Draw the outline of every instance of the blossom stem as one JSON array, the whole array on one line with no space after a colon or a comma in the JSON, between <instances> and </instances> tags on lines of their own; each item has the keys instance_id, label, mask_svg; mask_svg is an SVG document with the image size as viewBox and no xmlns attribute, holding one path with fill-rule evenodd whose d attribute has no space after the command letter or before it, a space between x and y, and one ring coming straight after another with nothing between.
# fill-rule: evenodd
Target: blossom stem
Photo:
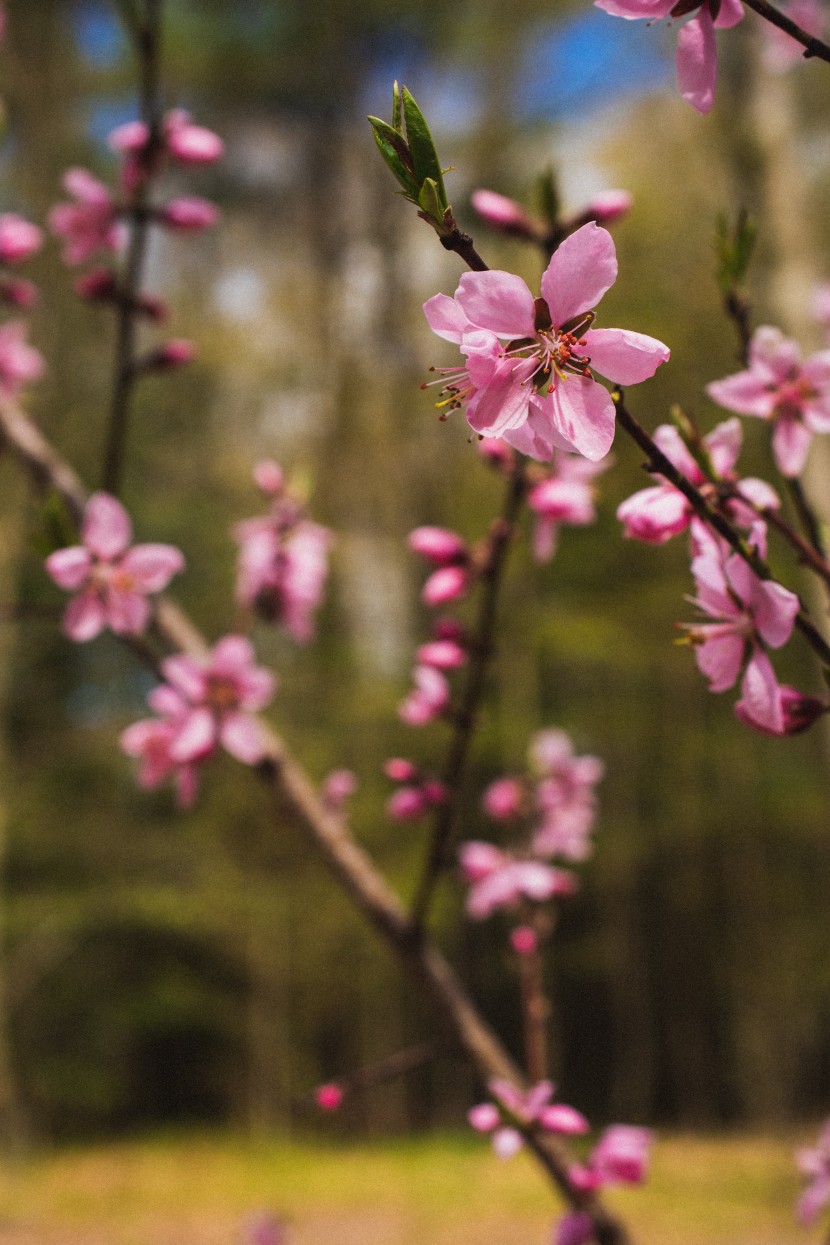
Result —
<instances>
[{"instance_id":1,"label":"blossom stem","mask_svg":"<svg viewBox=\"0 0 830 1245\"><path fill-rule=\"evenodd\" d=\"M767 564L722 513L714 509L687 477L680 472L656 444L627 408L621 390L612 393L619 423L640 448L648 455L647 471L661 475L687 498L698 516L721 536L744 560L761 580L772 580L773 576ZM801 604L794 623L826 669L830 670L830 646L821 634L805 607Z\"/></svg>"},{"instance_id":2,"label":"blossom stem","mask_svg":"<svg viewBox=\"0 0 830 1245\"><path fill-rule=\"evenodd\" d=\"M120 493L124 467L125 451L134 385L138 372L136 361L138 297L144 272L151 216L148 210L148 176L161 139L160 46L162 0L145 0L143 19L133 32L140 77L140 116L148 127L149 139L141 155L141 171L127 214L130 229L128 249L118 311L113 388L102 481L102 488L114 496Z\"/></svg>"},{"instance_id":3,"label":"blossom stem","mask_svg":"<svg viewBox=\"0 0 830 1245\"><path fill-rule=\"evenodd\" d=\"M531 953L518 955L520 992L524 1034L526 1074L533 1084L548 1078L548 1026L552 1009L544 989L544 962L538 945Z\"/></svg>"},{"instance_id":4,"label":"blossom stem","mask_svg":"<svg viewBox=\"0 0 830 1245\"><path fill-rule=\"evenodd\" d=\"M493 650L498 599L506 565L508 549L514 536L526 493L527 483L523 461L517 458L509 472L502 512L492 525L480 578L482 586L477 623L473 636L467 677L458 709L453 718L453 735L441 775L441 782L447 793L447 799L437 807L428 855L412 907L413 919L419 926L425 921L439 878L451 862L450 848L461 801L461 794L469 751L477 720Z\"/></svg>"},{"instance_id":5,"label":"blossom stem","mask_svg":"<svg viewBox=\"0 0 830 1245\"><path fill-rule=\"evenodd\" d=\"M799 533L783 518L778 510L770 507L761 507L759 513L772 526L798 551L801 561L816 573L826 583L830 587L830 565L818 547ZM735 492L734 497L740 497L740 493Z\"/></svg>"},{"instance_id":6,"label":"blossom stem","mask_svg":"<svg viewBox=\"0 0 830 1245\"><path fill-rule=\"evenodd\" d=\"M826 551L823 544L819 523L807 499L799 479L787 479L787 487L792 501L800 522L812 547L826 560Z\"/></svg>"},{"instance_id":7,"label":"blossom stem","mask_svg":"<svg viewBox=\"0 0 830 1245\"><path fill-rule=\"evenodd\" d=\"M335 1081L345 1094L369 1088L396 1080L411 1071L434 1061L443 1050L440 1044L433 1042L423 1042L398 1051L384 1058L365 1065L344 1076L338 1076ZM309 1106L315 1101L314 1091L299 1100L298 1105Z\"/></svg>"},{"instance_id":8,"label":"blossom stem","mask_svg":"<svg viewBox=\"0 0 830 1245\"><path fill-rule=\"evenodd\" d=\"M475 249L471 236L459 229L457 224L449 233L441 236L440 240L442 245L446 250L456 252L472 271L488 271L489 267Z\"/></svg>"},{"instance_id":9,"label":"blossom stem","mask_svg":"<svg viewBox=\"0 0 830 1245\"><path fill-rule=\"evenodd\" d=\"M766 0L744 0L745 5L757 13L801 44L805 49L804 58L817 58L830 63L830 45L810 34L777 9Z\"/></svg>"}]
</instances>

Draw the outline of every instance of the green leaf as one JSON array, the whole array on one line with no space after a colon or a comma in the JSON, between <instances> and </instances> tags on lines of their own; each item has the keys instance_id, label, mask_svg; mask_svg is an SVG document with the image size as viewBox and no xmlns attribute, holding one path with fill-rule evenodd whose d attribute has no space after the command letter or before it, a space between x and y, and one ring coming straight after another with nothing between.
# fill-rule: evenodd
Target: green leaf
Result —
<instances>
[{"instance_id":1,"label":"green leaf","mask_svg":"<svg viewBox=\"0 0 830 1245\"><path fill-rule=\"evenodd\" d=\"M549 229L553 230L558 225L561 208L561 203L556 176L552 167L543 172L538 179L536 189L540 211Z\"/></svg>"},{"instance_id":2,"label":"green leaf","mask_svg":"<svg viewBox=\"0 0 830 1245\"><path fill-rule=\"evenodd\" d=\"M396 130L399 134L403 135L403 118L401 93L399 85L396 80L393 84L392 128Z\"/></svg>"},{"instance_id":3,"label":"green leaf","mask_svg":"<svg viewBox=\"0 0 830 1245\"><path fill-rule=\"evenodd\" d=\"M429 179L434 181L441 208L440 218L448 205L441 169L434 143L425 119L408 89L404 87L402 92L403 110L407 139L415 178L420 188Z\"/></svg>"},{"instance_id":4,"label":"green leaf","mask_svg":"<svg viewBox=\"0 0 830 1245\"><path fill-rule=\"evenodd\" d=\"M419 193L420 185L412 175L410 158L408 149L400 134L387 123L377 118L369 117L376 143L383 159L406 193L413 201L417 202Z\"/></svg>"},{"instance_id":5,"label":"green leaf","mask_svg":"<svg viewBox=\"0 0 830 1245\"><path fill-rule=\"evenodd\" d=\"M418 203L424 214L438 226L443 227L444 221L445 209L440 200L438 188L433 178L428 178L424 182L418 197Z\"/></svg>"}]
</instances>

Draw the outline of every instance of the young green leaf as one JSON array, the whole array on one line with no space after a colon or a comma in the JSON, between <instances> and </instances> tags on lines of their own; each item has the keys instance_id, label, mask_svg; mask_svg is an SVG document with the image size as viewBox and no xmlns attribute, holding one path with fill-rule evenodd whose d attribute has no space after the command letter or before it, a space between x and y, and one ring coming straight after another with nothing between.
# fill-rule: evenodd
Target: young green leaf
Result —
<instances>
[{"instance_id":1,"label":"young green leaf","mask_svg":"<svg viewBox=\"0 0 830 1245\"><path fill-rule=\"evenodd\" d=\"M441 204L441 216L448 203L440 164L432 137L426 122L411 93L404 87L402 92L403 110L407 138L415 179L420 187L429 178L435 182L437 194Z\"/></svg>"}]
</instances>

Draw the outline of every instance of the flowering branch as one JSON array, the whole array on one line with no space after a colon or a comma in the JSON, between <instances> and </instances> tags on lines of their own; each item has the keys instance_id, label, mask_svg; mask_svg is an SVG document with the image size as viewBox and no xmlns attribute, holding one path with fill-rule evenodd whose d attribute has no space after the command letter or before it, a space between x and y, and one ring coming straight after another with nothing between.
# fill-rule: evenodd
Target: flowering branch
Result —
<instances>
[{"instance_id":1,"label":"flowering branch","mask_svg":"<svg viewBox=\"0 0 830 1245\"><path fill-rule=\"evenodd\" d=\"M518 1068L477 1009L451 965L424 935L363 848L357 843L343 817L328 806L281 738L261 722L262 759L255 768L273 793L279 812L289 814L311 841L355 907L396 954L405 970L432 1002L451 1035L483 1081L501 1077L525 1093L528 1089ZM8 400L0 400L0 438L23 464L40 489L57 491L75 522L80 523L89 497L74 470L61 458L19 406ZM531 1123L526 1129L527 1142L568 1202L590 1218L597 1245L628 1245L630 1239L622 1224L606 1209L593 1190L581 1190L570 1181L570 1158L562 1142ZM154 604L154 632L167 648L204 660L210 646L184 612L171 601L160 596Z\"/></svg>"},{"instance_id":2,"label":"flowering branch","mask_svg":"<svg viewBox=\"0 0 830 1245\"><path fill-rule=\"evenodd\" d=\"M151 216L148 210L148 171L161 142L161 108L159 67L162 0L145 0L144 18L132 29L139 63L140 85L140 116L147 128L149 136L146 147L139 155L139 172L127 214L130 225L130 235L123 283L118 301L118 315L113 392L103 473L103 489L113 495L119 494L123 474L124 456L133 387L136 379L135 357L138 301L145 263Z\"/></svg>"},{"instance_id":3,"label":"flowering branch","mask_svg":"<svg viewBox=\"0 0 830 1245\"><path fill-rule=\"evenodd\" d=\"M518 458L510 469L502 514L493 522L481 576L483 585L476 628L470 645L471 656L467 680L454 721L454 732L441 777L447 799L437 807L430 850L413 905L413 918L419 926L425 920L436 885L442 872L450 864L450 845L458 811L466 764L484 690L489 663L493 652L497 604L510 544L515 533L527 486L522 462Z\"/></svg>"}]
</instances>

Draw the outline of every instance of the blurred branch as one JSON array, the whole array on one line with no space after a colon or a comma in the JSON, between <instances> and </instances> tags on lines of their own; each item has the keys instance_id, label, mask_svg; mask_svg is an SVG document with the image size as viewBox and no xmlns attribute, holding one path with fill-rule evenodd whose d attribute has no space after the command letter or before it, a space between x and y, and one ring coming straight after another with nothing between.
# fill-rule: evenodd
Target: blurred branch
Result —
<instances>
[{"instance_id":1,"label":"blurred branch","mask_svg":"<svg viewBox=\"0 0 830 1245\"><path fill-rule=\"evenodd\" d=\"M397 956L406 971L430 1000L481 1079L505 1078L524 1092L528 1089L518 1068L474 1004L451 965L422 932L365 850L355 840L346 822L323 802L309 776L278 735L263 722L265 757L255 768L272 792L281 811L288 811L315 846L322 859L355 906ZM42 490L57 490L77 524L81 522L87 494L76 473L58 454L18 406L7 399L0 400L0 436ZM630 1239L623 1225L607 1210L596 1194L573 1188L569 1176L570 1156L561 1140L533 1125L525 1129L527 1142L567 1201L590 1215L597 1245L629 1245ZM185 614L167 598L158 599L153 628L167 645L199 659L208 652L207 642Z\"/></svg>"},{"instance_id":2,"label":"blurred branch","mask_svg":"<svg viewBox=\"0 0 830 1245\"><path fill-rule=\"evenodd\" d=\"M744 0L745 5L757 13L801 44L805 49L804 58L818 58L830 64L830 45L810 34L765 0Z\"/></svg>"}]
</instances>

